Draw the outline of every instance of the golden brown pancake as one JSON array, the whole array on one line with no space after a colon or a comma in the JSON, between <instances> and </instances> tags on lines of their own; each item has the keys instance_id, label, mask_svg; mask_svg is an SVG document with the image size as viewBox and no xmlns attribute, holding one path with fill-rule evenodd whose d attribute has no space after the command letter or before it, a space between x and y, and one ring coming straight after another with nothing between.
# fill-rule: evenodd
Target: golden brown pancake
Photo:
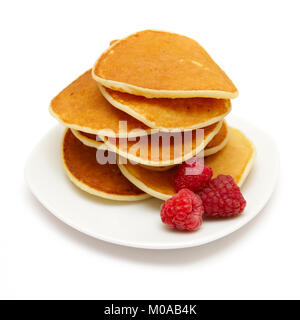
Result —
<instances>
[{"instance_id":1,"label":"golden brown pancake","mask_svg":"<svg viewBox=\"0 0 300 320\"><path fill-rule=\"evenodd\" d=\"M166 131L170 130L175 131L183 131L187 129L191 129L202 128L221 120L230 112L231 108L230 100L206 98L180 98L176 99L156 98L149 99L144 97L112 90L99 85L99 87L104 97L115 107L127 113L150 127L159 129L161 131Z\"/></svg>"},{"instance_id":2,"label":"golden brown pancake","mask_svg":"<svg viewBox=\"0 0 300 320\"><path fill-rule=\"evenodd\" d=\"M164 133L162 132L142 137L130 139L120 138L114 139L107 137L101 137L108 148L110 150L125 158L140 164L159 167L163 166L167 166L183 162L202 151L218 132L222 125L222 121L201 129L198 129L187 132Z\"/></svg>"},{"instance_id":3,"label":"golden brown pancake","mask_svg":"<svg viewBox=\"0 0 300 320\"><path fill-rule=\"evenodd\" d=\"M212 155L205 158L205 164L213 169L214 173L214 177L221 174L231 175L239 186L243 184L249 173L252 167L255 157L255 149L252 143L240 130L230 127L230 134L228 142L224 148L218 152Z\"/></svg>"},{"instance_id":4,"label":"golden brown pancake","mask_svg":"<svg viewBox=\"0 0 300 320\"><path fill-rule=\"evenodd\" d=\"M62 147L62 157L65 171L67 175L74 184L81 189L91 194L101 197L114 200L135 201L144 199L149 196L131 183L122 175L117 165L115 164L108 164L100 165L96 159L96 149L88 147L81 143L72 133L69 128L64 135Z\"/></svg>"},{"instance_id":5,"label":"golden brown pancake","mask_svg":"<svg viewBox=\"0 0 300 320\"><path fill-rule=\"evenodd\" d=\"M83 131L89 133L96 134L100 132L105 135L110 136L116 135L123 137L127 135L132 136L137 136L150 133L151 129L143 123L130 116L126 113L115 108L104 98L99 89L96 82L92 78L90 69L82 75L68 86L51 101L50 110L53 116L65 125L70 128ZM119 133L119 121L127 121L127 132ZM134 129L142 130L138 132L133 132Z\"/></svg>"},{"instance_id":6,"label":"golden brown pancake","mask_svg":"<svg viewBox=\"0 0 300 320\"><path fill-rule=\"evenodd\" d=\"M223 149L215 154L205 158L205 164L213 169L214 174L213 178L220 174L231 175L239 186L243 184L253 165L255 154L255 150L252 144L243 133L236 129L230 127L230 137L228 143ZM166 200L176 193L173 185L173 179L178 166L176 166L169 170L161 172L155 172L139 166L128 163L129 164L119 164L119 167L122 173L133 183L142 190L159 199Z\"/></svg>"},{"instance_id":7,"label":"golden brown pancake","mask_svg":"<svg viewBox=\"0 0 300 320\"><path fill-rule=\"evenodd\" d=\"M114 42L100 57L97 61L93 69L93 76L95 80L104 86L115 90L143 96L150 98L180 98L203 97L229 99L234 98L238 95L238 91L232 82L221 68L217 65L203 48L195 41L182 35L161 31L145 30L131 35L124 39Z\"/></svg>"},{"instance_id":8,"label":"golden brown pancake","mask_svg":"<svg viewBox=\"0 0 300 320\"><path fill-rule=\"evenodd\" d=\"M108 149L104 142L96 140L96 135L89 134L79 131L72 129L72 133L74 134L76 138L80 140L84 145L98 149ZM141 166L145 167L150 170L159 171L163 171L168 170L173 166L161 166L153 167L140 164Z\"/></svg>"},{"instance_id":9,"label":"golden brown pancake","mask_svg":"<svg viewBox=\"0 0 300 320\"><path fill-rule=\"evenodd\" d=\"M221 128L219 131L208 144L205 148L204 155L207 156L217 152L223 148L226 144L229 138L229 129L224 119ZM106 149L108 148L103 141L96 141L96 135L86 133L72 129L72 133L84 144L87 146L92 147L99 149ZM163 171L167 170L176 165L166 166L151 166L140 164L138 164L147 169L157 171Z\"/></svg>"},{"instance_id":10,"label":"golden brown pancake","mask_svg":"<svg viewBox=\"0 0 300 320\"><path fill-rule=\"evenodd\" d=\"M86 133L72 129L71 130L72 132L75 136L78 139L85 145L91 147L93 147L99 149L108 149L104 142L96 140L96 135ZM140 164L140 165L145 167L150 170L159 171L163 171L168 170L175 165L169 166L161 166L153 167Z\"/></svg>"},{"instance_id":11,"label":"golden brown pancake","mask_svg":"<svg viewBox=\"0 0 300 320\"><path fill-rule=\"evenodd\" d=\"M230 132L229 128L225 120L224 120L221 128L219 131L214 137L208 144L205 149L204 152L205 157L209 156L216 153L222 149L223 148L224 148L228 141L229 140Z\"/></svg>"},{"instance_id":12,"label":"golden brown pancake","mask_svg":"<svg viewBox=\"0 0 300 320\"><path fill-rule=\"evenodd\" d=\"M156 198L166 200L176 193L173 184L174 176L177 170L177 166L165 171L160 172L147 169L138 165L129 164L119 164L119 168L126 178L142 190Z\"/></svg>"}]
</instances>

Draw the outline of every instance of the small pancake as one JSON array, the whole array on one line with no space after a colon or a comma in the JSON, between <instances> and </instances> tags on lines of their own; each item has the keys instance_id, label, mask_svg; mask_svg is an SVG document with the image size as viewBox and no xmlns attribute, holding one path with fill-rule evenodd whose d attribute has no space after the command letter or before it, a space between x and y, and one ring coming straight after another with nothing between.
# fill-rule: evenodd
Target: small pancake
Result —
<instances>
[{"instance_id":1,"label":"small pancake","mask_svg":"<svg viewBox=\"0 0 300 320\"><path fill-rule=\"evenodd\" d=\"M205 164L213 169L215 177L221 174L231 175L239 186L242 186L248 175L253 165L256 153L254 145L252 143L240 130L230 127L229 139L228 142L224 148L218 152L205 158Z\"/></svg>"},{"instance_id":2,"label":"small pancake","mask_svg":"<svg viewBox=\"0 0 300 320\"><path fill-rule=\"evenodd\" d=\"M225 147L226 144L228 143L230 135L230 131L227 124L225 120L224 120L222 124L222 126L220 130L208 144L205 149L204 152L205 157L209 156L216 153Z\"/></svg>"},{"instance_id":3,"label":"small pancake","mask_svg":"<svg viewBox=\"0 0 300 320\"><path fill-rule=\"evenodd\" d=\"M62 153L63 165L66 173L70 180L79 188L89 193L100 197L114 200L133 201L141 200L149 197L149 195L140 190L126 179L121 173L117 165L115 164L110 164L100 165L96 159L96 154L97 150L86 146L79 141L72 133L70 129L67 129L63 139L62 148Z\"/></svg>"},{"instance_id":4,"label":"small pancake","mask_svg":"<svg viewBox=\"0 0 300 320\"><path fill-rule=\"evenodd\" d=\"M65 125L70 128L83 131L89 133L96 134L100 133L107 136L112 136L116 135L122 137L128 136L133 137L143 135L150 133L151 129L143 123L130 116L126 113L115 108L104 98L99 89L96 82L92 78L90 69L82 75L68 86L51 101L50 107L50 111L53 116ZM126 132L119 133L119 121L127 121L127 128Z\"/></svg>"},{"instance_id":5,"label":"small pancake","mask_svg":"<svg viewBox=\"0 0 300 320\"><path fill-rule=\"evenodd\" d=\"M229 130L227 125L225 121L223 121L221 128L219 131L208 144L204 150L204 155L207 156L216 153L224 147L228 141L229 137ZM96 135L82 132L77 130L71 129L72 132L75 136L78 139L87 146L92 147L98 149L108 149L108 146L102 141L96 140ZM155 171L165 171L171 168L176 165L164 166L150 166L142 164L138 164L147 169Z\"/></svg>"},{"instance_id":6,"label":"small pancake","mask_svg":"<svg viewBox=\"0 0 300 320\"><path fill-rule=\"evenodd\" d=\"M108 149L104 142L96 140L96 135L89 134L79 131L72 129L72 133L76 136L76 138L80 140L84 145L98 149ZM163 171L167 170L176 165L168 166L161 166L153 167L140 164L142 166L150 170L157 171Z\"/></svg>"},{"instance_id":7,"label":"small pancake","mask_svg":"<svg viewBox=\"0 0 300 320\"><path fill-rule=\"evenodd\" d=\"M170 130L175 131L181 131L205 127L221 120L230 112L231 108L230 100L206 98L189 98L185 99L181 98L175 99L157 98L149 99L144 97L112 90L99 85L99 87L104 97L115 107L125 112L152 128L158 129L161 131L166 131Z\"/></svg>"},{"instance_id":8,"label":"small pancake","mask_svg":"<svg viewBox=\"0 0 300 320\"><path fill-rule=\"evenodd\" d=\"M110 150L125 158L140 164L158 167L171 165L180 163L188 159L201 152L219 131L222 125L222 121L220 121L207 127L186 132L164 133L161 132L146 136L132 139L119 138L115 139L107 137L101 137L108 148Z\"/></svg>"},{"instance_id":9,"label":"small pancake","mask_svg":"<svg viewBox=\"0 0 300 320\"><path fill-rule=\"evenodd\" d=\"M122 172L125 177L140 189L144 191L150 195L156 198L163 200L167 200L175 194L175 190L173 186L174 175L175 175L177 169L177 165L169 170L163 171L162 172L150 170L147 169L138 165L129 164L119 164L120 171Z\"/></svg>"},{"instance_id":10,"label":"small pancake","mask_svg":"<svg viewBox=\"0 0 300 320\"><path fill-rule=\"evenodd\" d=\"M103 141L97 141L96 139L96 135L86 133L72 129L71 130L73 134L74 134L76 138L80 140L84 145L98 149L108 149L108 148ZM150 170L159 171L163 171L167 170L176 165L168 166L163 166L153 167L140 164L142 166Z\"/></svg>"},{"instance_id":11,"label":"small pancake","mask_svg":"<svg viewBox=\"0 0 300 320\"><path fill-rule=\"evenodd\" d=\"M231 175L239 186L242 186L251 169L254 162L255 154L255 150L252 144L243 133L236 129L230 127L230 137L226 146L220 151L215 154L205 158L205 164L213 169L214 175L213 177L223 174ZM173 185L173 181L177 168L177 166L169 170L161 172L155 172L129 163L127 164L118 164L121 171L125 176L129 180L142 190L159 199L166 200L176 193Z\"/></svg>"},{"instance_id":12,"label":"small pancake","mask_svg":"<svg viewBox=\"0 0 300 320\"><path fill-rule=\"evenodd\" d=\"M144 96L148 98L180 98L203 97L229 99L234 98L238 95L238 91L232 82L221 68L217 65L203 48L195 41L182 35L168 32L149 30L145 30L134 34L113 43L100 57L97 61L93 69L93 76L95 80L104 86L114 90Z\"/></svg>"}]
</instances>

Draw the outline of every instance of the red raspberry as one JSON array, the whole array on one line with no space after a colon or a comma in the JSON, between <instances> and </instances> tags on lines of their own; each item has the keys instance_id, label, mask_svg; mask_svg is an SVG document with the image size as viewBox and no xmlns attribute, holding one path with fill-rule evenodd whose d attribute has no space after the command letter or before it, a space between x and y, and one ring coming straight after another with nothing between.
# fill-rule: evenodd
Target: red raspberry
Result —
<instances>
[{"instance_id":1,"label":"red raspberry","mask_svg":"<svg viewBox=\"0 0 300 320\"><path fill-rule=\"evenodd\" d=\"M195 157L181 164L178 168L174 177L174 186L177 193L181 189L186 188L191 190L195 192L198 192L206 186L210 180L213 174L213 172L211 168L204 166L206 165L201 165L199 158Z\"/></svg>"},{"instance_id":2,"label":"red raspberry","mask_svg":"<svg viewBox=\"0 0 300 320\"><path fill-rule=\"evenodd\" d=\"M179 230L193 231L198 229L202 223L202 217L204 210L203 205L201 199L198 195L187 189L182 189L176 194L171 198L164 203L161 208L161 218L162 222L166 224L172 228L176 228Z\"/></svg>"},{"instance_id":3,"label":"red raspberry","mask_svg":"<svg viewBox=\"0 0 300 320\"><path fill-rule=\"evenodd\" d=\"M241 193L239 188L232 177L228 175L219 175L217 178L213 179L209 182L208 186L203 189L199 194L202 200L204 207L205 215L212 217L230 217L235 216L241 213L244 209L246 205L246 201Z\"/></svg>"}]
</instances>

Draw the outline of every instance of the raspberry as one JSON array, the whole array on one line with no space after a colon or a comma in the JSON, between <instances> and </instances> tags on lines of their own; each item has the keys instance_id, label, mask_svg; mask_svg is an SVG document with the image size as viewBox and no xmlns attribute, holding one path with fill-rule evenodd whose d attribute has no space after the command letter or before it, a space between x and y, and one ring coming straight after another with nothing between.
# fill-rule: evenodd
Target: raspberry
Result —
<instances>
[{"instance_id":1,"label":"raspberry","mask_svg":"<svg viewBox=\"0 0 300 320\"><path fill-rule=\"evenodd\" d=\"M182 189L176 194L171 198L164 203L161 208L161 218L162 222L168 225L169 227L179 229L177 230L193 231L198 229L202 223L202 217L204 210L203 205L201 199L198 195L187 189Z\"/></svg>"},{"instance_id":2,"label":"raspberry","mask_svg":"<svg viewBox=\"0 0 300 320\"><path fill-rule=\"evenodd\" d=\"M211 168L204 166L206 165L202 166L198 158L195 157L181 164L178 168L175 174L174 179L174 187L177 193L181 189L185 188L189 189L195 192L198 192L206 186L210 180L213 174L213 172Z\"/></svg>"},{"instance_id":3,"label":"raspberry","mask_svg":"<svg viewBox=\"0 0 300 320\"><path fill-rule=\"evenodd\" d=\"M213 179L209 182L208 186L203 189L199 194L202 200L206 217L207 216L214 217L230 217L235 216L241 213L244 209L246 205L246 201L241 193L239 188L232 177L228 175L219 175L217 178Z\"/></svg>"}]
</instances>

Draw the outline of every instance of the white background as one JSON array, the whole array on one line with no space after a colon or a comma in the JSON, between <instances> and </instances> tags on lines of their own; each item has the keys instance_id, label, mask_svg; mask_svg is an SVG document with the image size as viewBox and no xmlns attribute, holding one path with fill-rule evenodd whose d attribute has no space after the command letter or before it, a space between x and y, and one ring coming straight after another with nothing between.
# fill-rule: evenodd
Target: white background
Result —
<instances>
[{"instance_id":1,"label":"white background","mask_svg":"<svg viewBox=\"0 0 300 320\"><path fill-rule=\"evenodd\" d=\"M0 110L1 114L0 237L0 298L97 298L101 299L134 298L203 299L222 298L300 298L300 259L299 254L300 228L299 133L300 53L299 36L300 30L299 1L137 1L29 1L2 1L0 5ZM44 209L29 191L24 181L23 172L27 156L38 141L56 122L48 113L49 100L68 84L92 65L111 40L120 38L146 27L182 33L199 41L226 72L239 89L240 95L233 103L233 113L244 118L262 128L276 139L281 155L281 169L279 182L271 200L259 216L247 226L226 238L201 247L170 251L151 251L122 247L105 243L85 236L65 225Z\"/></svg>"}]
</instances>

